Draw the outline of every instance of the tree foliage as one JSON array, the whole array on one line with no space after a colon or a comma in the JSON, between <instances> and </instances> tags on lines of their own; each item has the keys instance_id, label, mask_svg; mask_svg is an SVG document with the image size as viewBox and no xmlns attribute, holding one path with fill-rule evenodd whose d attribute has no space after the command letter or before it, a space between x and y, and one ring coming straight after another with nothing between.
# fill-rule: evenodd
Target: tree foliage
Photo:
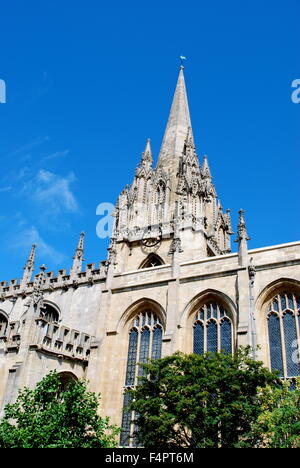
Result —
<instances>
[{"instance_id":1,"label":"tree foliage","mask_svg":"<svg viewBox=\"0 0 300 468\"><path fill-rule=\"evenodd\" d=\"M98 415L99 397L94 393L87 391L85 381L71 381L67 388L63 389L59 375L55 372L51 372L38 384L34 390L27 388L21 390L15 403L6 406L4 417L0 422L0 448L104 448L116 446L116 437L119 431L116 427L109 424L108 418L103 418Z\"/></svg>"},{"instance_id":2,"label":"tree foliage","mask_svg":"<svg viewBox=\"0 0 300 468\"><path fill-rule=\"evenodd\" d=\"M136 436L138 441L142 446L152 448L173 448L177 447L196 448L223 448L254 447L256 443L256 435L252 428L261 412L258 388L264 388L268 385L273 386L278 382L277 375L264 368L262 363L252 360L248 349L240 349L235 356L210 353L203 355L186 355L179 353L144 364L144 370L137 387L130 391L131 398L130 410L135 411L135 422L138 428Z\"/></svg>"},{"instance_id":3,"label":"tree foliage","mask_svg":"<svg viewBox=\"0 0 300 468\"><path fill-rule=\"evenodd\" d=\"M262 411L253 427L256 432L261 447L272 448L300 448L300 381L298 381L297 386L295 390L291 390L289 382L285 382L282 386L276 388L268 386L260 391L260 400Z\"/></svg>"}]
</instances>

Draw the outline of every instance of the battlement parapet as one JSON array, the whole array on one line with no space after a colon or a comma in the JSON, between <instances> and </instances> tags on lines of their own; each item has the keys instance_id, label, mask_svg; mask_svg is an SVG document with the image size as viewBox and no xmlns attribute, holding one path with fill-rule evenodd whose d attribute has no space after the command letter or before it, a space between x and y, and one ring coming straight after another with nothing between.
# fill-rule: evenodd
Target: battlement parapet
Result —
<instances>
[{"instance_id":1,"label":"battlement parapet","mask_svg":"<svg viewBox=\"0 0 300 468\"><path fill-rule=\"evenodd\" d=\"M65 269L60 269L55 277L55 272L51 271L45 273L41 288L43 292L52 291L58 289L67 290L70 288L76 288L80 286L89 285L105 280L107 271L106 261L102 261L98 268L94 262L86 265L85 271L73 272L67 273ZM34 281L27 282L24 286L21 280L13 279L8 282L6 281L0 282L0 302L7 300L5 299L17 298L18 296L25 297L30 295L33 291L34 285Z\"/></svg>"}]
</instances>

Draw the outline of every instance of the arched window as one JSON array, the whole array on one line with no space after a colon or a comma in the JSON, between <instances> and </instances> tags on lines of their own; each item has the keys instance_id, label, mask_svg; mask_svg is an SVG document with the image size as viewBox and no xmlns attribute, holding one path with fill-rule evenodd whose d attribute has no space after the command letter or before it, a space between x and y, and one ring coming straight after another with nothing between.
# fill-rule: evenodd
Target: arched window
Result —
<instances>
[{"instance_id":1,"label":"arched window","mask_svg":"<svg viewBox=\"0 0 300 468\"><path fill-rule=\"evenodd\" d=\"M163 331L161 322L158 316L150 310L144 310L135 317L132 322L130 327L125 383L125 389L133 387L138 384L138 377L142 375L142 367L137 365L140 363L146 363L148 359L157 359L161 357L162 335ZM133 435L134 429L132 422L134 415L125 409L130 402L129 395L125 393L123 405L124 405L122 421L122 429L120 441L121 446L127 446L134 445L134 437Z\"/></svg>"},{"instance_id":2,"label":"arched window","mask_svg":"<svg viewBox=\"0 0 300 468\"><path fill-rule=\"evenodd\" d=\"M300 375L299 353L300 335L300 296L288 292L284 292L274 296L270 302L267 319L268 323L269 347L271 370L278 370L282 378L292 378Z\"/></svg>"},{"instance_id":3,"label":"arched window","mask_svg":"<svg viewBox=\"0 0 300 468\"><path fill-rule=\"evenodd\" d=\"M76 381L78 380L76 376L72 372L66 371L65 372L61 372L59 373L59 377L61 381L61 391L64 392L67 390L71 382Z\"/></svg>"},{"instance_id":4,"label":"arched window","mask_svg":"<svg viewBox=\"0 0 300 468\"><path fill-rule=\"evenodd\" d=\"M59 314L57 310L51 305L46 303L44 307L44 308L41 309L41 314L44 319L50 323L57 323L59 320Z\"/></svg>"},{"instance_id":5,"label":"arched window","mask_svg":"<svg viewBox=\"0 0 300 468\"><path fill-rule=\"evenodd\" d=\"M164 263L163 261L158 255L151 253L142 263L140 267L140 269L150 268L153 267L163 265Z\"/></svg>"},{"instance_id":6,"label":"arched window","mask_svg":"<svg viewBox=\"0 0 300 468\"><path fill-rule=\"evenodd\" d=\"M216 302L209 302L202 306L196 313L194 321L194 335L193 352L197 354L203 354L206 352L216 352L233 353L233 339L232 335L233 331L232 322L224 307Z\"/></svg>"},{"instance_id":7,"label":"arched window","mask_svg":"<svg viewBox=\"0 0 300 468\"><path fill-rule=\"evenodd\" d=\"M0 338L5 336L6 331L8 323L8 321L5 315L0 312Z\"/></svg>"}]
</instances>

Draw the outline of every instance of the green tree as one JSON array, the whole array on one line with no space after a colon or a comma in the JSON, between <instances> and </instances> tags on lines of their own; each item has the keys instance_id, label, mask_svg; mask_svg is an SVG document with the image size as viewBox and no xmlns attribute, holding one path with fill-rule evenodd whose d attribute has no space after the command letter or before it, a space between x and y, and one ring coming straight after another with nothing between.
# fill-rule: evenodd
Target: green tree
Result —
<instances>
[{"instance_id":1,"label":"green tree","mask_svg":"<svg viewBox=\"0 0 300 468\"><path fill-rule=\"evenodd\" d=\"M98 415L99 397L94 393L87 391L84 381L72 381L64 390L59 376L56 372L51 372L38 384L34 390L27 388L21 390L15 403L6 406L4 417L0 422L0 448L107 448L116 446L116 437L119 431L116 427L109 424L108 418L103 418Z\"/></svg>"},{"instance_id":2,"label":"green tree","mask_svg":"<svg viewBox=\"0 0 300 468\"><path fill-rule=\"evenodd\" d=\"M257 432L257 437L260 441L260 446L268 448L300 448L300 381L298 381L295 391L290 389L290 383L286 382L280 387L276 388L268 386L261 390L260 399L262 411L252 429Z\"/></svg>"},{"instance_id":3,"label":"green tree","mask_svg":"<svg viewBox=\"0 0 300 468\"><path fill-rule=\"evenodd\" d=\"M129 390L132 401L128 408L135 413L135 422L138 428L136 436L138 441L142 446L150 448L194 447L203 448L216 448L255 447L256 441L252 427L261 412L258 387L263 388L268 385L276 385L277 375L264 368L262 363L251 359L249 349L241 349L233 356L220 353L210 353L203 355L177 353L171 356L156 360L143 365L144 369L138 385L135 389Z\"/></svg>"}]
</instances>

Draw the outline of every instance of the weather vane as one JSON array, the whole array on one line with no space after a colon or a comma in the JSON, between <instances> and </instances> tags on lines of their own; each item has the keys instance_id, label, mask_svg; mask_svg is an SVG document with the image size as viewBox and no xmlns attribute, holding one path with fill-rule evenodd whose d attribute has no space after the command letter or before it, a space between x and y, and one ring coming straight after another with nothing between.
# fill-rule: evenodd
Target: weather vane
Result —
<instances>
[{"instance_id":1,"label":"weather vane","mask_svg":"<svg viewBox=\"0 0 300 468\"><path fill-rule=\"evenodd\" d=\"M180 58L181 62L181 66L183 69L183 63L185 59L186 61L186 57L181 55Z\"/></svg>"}]
</instances>

